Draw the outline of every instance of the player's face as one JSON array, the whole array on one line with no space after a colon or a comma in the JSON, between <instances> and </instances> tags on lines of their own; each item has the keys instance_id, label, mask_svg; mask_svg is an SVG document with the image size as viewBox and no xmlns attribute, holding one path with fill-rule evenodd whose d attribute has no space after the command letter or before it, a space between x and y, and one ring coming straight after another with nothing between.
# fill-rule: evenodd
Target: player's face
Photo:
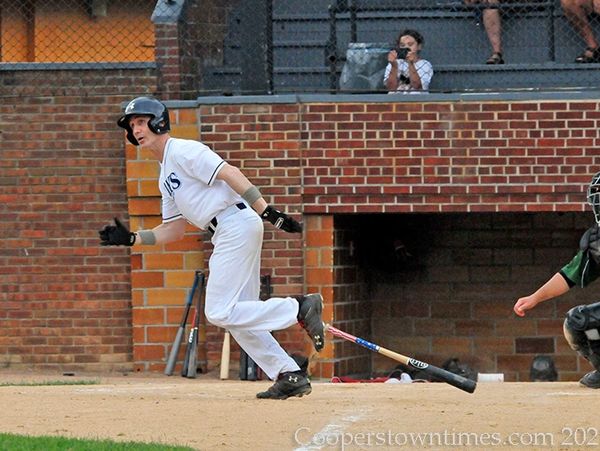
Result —
<instances>
[{"instance_id":1,"label":"player's face","mask_svg":"<svg viewBox=\"0 0 600 451\"><path fill-rule=\"evenodd\" d=\"M132 116L129 123L133 135L138 142L142 147L152 147L152 145L158 136L149 129L148 123L151 118L150 116Z\"/></svg>"}]
</instances>

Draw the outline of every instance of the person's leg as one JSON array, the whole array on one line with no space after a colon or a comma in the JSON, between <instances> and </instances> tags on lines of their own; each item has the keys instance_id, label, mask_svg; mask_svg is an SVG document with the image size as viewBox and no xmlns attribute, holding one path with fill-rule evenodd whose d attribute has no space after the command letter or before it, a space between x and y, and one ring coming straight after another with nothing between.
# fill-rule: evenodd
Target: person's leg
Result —
<instances>
[{"instance_id":1,"label":"person's leg","mask_svg":"<svg viewBox=\"0 0 600 451\"><path fill-rule=\"evenodd\" d=\"M600 8L600 3L596 0L561 0L561 5L566 18L567 18L575 30L582 38L586 45L586 49L583 54L576 58L576 62L597 62L596 60L600 58L599 52L594 52L599 46L589 22L588 16L593 12L596 5Z\"/></svg>"},{"instance_id":2,"label":"person's leg","mask_svg":"<svg viewBox=\"0 0 600 451\"><path fill-rule=\"evenodd\" d=\"M271 380L275 380L280 373L300 371L300 367L296 363L281 347L270 332L262 331L241 331L233 329L229 329L231 334L236 341L257 364Z\"/></svg>"},{"instance_id":3,"label":"person's leg","mask_svg":"<svg viewBox=\"0 0 600 451\"><path fill-rule=\"evenodd\" d=\"M588 305L583 305L573 308L567 312L566 318L563 327L565 337L571 348L590 362L595 370L586 374L580 381L581 384L591 388L600 388L600 302Z\"/></svg>"},{"instance_id":4,"label":"person's leg","mask_svg":"<svg viewBox=\"0 0 600 451\"><path fill-rule=\"evenodd\" d=\"M298 301L291 297L274 297L264 301L259 301L259 275L263 230L262 219L253 212L242 210L236 214L228 217L219 225L213 239L214 249L209 262L209 275L206 290L206 314L208 321L218 326L229 329L256 331L267 331L284 329L297 323L299 308Z\"/></svg>"},{"instance_id":5,"label":"person's leg","mask_svg":"<svg viewBox=\"0 0 600 451\"><path fill-rule=\"evenodd\" d=\"M258 398L283 399L292 396L300 396L310 393L311 387L307 376L275 340L269 331L284 329L298 322L300 318L303 304L294 298L271 298L265 301L259 301L260 279L260 257L262 245L263 229L262 219L252 211L242 210L236 214L227 217L218 224L213 240L214 249L209 262L209 274L206 292L206 303L205 310L207 321L227 329L238 343L275 383L268 391L257 394Z\"/></svg>"},{"instance_id":6,"label":"person's leg","mask_svg":"<svg viewBox=\"0 0 600 451\"><path fill-rule=\"evenodd\" d=\"M244 296L243 289L248 283L258 283L259 275L260 259L263 231L262 220L252 211L247 209L226 218L219 224L213 237L214 250L209 262L210 273L206 291L206 318L213 324L230 330L263 331L281 330L300 322L313 342L315 348L318 352L323 348L325 339L322 318L322 298L320 294L292 297L273 297L265 301L258 300L258 293Z\"/></svg>"},{"instance_id":7,"label":"person's leg","mask_svg":"<svg viewBox=\"0 0 600 451\"><path fill-rule=\"evenodd\" d=\"M485 27L485 31L492 47L492 55L488 61L488 64L502 64L502 18L499 9L495 8L483 9L483 26ZM498 3L497 1L490 1L489 4ZM494 58L495 54L499 57Z\"/></svg>"},{"instance_id":8,"label":"person's leg","mask_svg":"<svg viewBox=\"0 0 600 451\"><path fill-rule=\"evenodd\" d=\"M286 353L269 331L239 330L235 328L229 328L230 332L236 341L257 364L271 380L276 382L265 391L257 393L256 397L260 399L286 399L290 397L300 397L311 393L312 389L306 370L301 369L297 362ZM257 258L248 270L252 276L241 292L239 302L243 303L248 299L258 299L260 294L260 258Z\"/></svg>"},{"instance_id":9,"label":"person's leg","mask_svg":"<svg viewBox=\"0 0 600 451\"><path fill-rule=\"evenodd\" d=\"M269 331L245 330L239 329L232 324L227 327L233 337L236 341L257 364L270 379L276 379L280 373L300 371L300 367L296 363L282 348ZM245 284L239 291L239 303L249 302L253 304L252 300L258 300L260 295L260 258L255 258L245 269L249 276ZM262 242L261 238L261 245L257 246L257 250L261 248ZM257 301L262 303L267 301Z\"/></svg>"}]
</instances>

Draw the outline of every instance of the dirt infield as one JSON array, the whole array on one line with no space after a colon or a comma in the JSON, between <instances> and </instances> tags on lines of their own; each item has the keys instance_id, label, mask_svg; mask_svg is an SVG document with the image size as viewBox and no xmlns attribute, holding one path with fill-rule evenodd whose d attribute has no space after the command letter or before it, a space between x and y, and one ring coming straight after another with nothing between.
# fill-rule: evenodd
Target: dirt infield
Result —
<instances>
[{"instance_id":1,"label":"dirt infield","mask_svg":"<svg viewBox=\"0 0 600 451\"><path fill-rule=\"evenodd\" d=\"M35 435L57 435L74 437L157 442L184 445L203 450L335 450L382 449L452 449L460 447L471 450L561 449L568 450L600 448L600 423L596 412L600 403L600 392L584 388L573 382L535 383L480 383L474 394L468 394L443 383L379 384L338 384L316 381L309 397L277 401L255 399L255 393L268 387L268 381L220 381L206 374L194 380L159 375L95 376L74 376L68 380L92 379L100 382L92 385L46 386L0 386L0 427L2 432ZM0 373L0 383L66 380L64 376Z\"/></svg>"}]
</instances>

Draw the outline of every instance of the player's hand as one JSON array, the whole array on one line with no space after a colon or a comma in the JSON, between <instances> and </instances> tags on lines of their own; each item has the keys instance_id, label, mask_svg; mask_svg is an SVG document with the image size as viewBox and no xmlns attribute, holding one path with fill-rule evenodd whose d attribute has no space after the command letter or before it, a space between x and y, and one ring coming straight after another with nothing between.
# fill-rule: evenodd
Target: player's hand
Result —
<instances>
[{"instance_id":1,"label":"player's hand","mask_svg":"<svg viewBox=\"0 0 600 451\"><path fill-rule=\"evenodd\" d=\"M524 317L525 315L525 311L533 308L537 305L538 301L531 296L524 296L526 297L519 298L515 304L513 308L514 312L519 316Z\"/></svg>"},{"instance_id":2,"label":"player's hand","mask_svg":"<svg viewBox=\"0 0 600 451\"><path fill-rule=\"evenodd\" d=\"M102 246L117 245L133 246L136 240L136 235L133 233L116 218L114 218L115 226L108 225L98 232L100 237Z\"/></svg>"},{"instance_id":3,"label":"player's hand","mask_svg":"<svg viewBox=\"0 0 600 451\"><path fill-rule=\"evenodd\" d=\"M593 225L595 226L590 227L582 236L580 240L580 249L585 252L588 252L590 257L594 260L595 263L600 264L600 229L597 223Z\"/></svg>"},{"instance_id":4,"label":"player's hand","mask_svg":"<svg viewBox=\"0 0 600 451\"><path fill-rule=\"evenodd\" d=\"M268 205L261 215L262 218L268 221L276 227L290 233L301 233L303 229L302 224L286 214L275 209Z\"/></svg>"}]
</instances>

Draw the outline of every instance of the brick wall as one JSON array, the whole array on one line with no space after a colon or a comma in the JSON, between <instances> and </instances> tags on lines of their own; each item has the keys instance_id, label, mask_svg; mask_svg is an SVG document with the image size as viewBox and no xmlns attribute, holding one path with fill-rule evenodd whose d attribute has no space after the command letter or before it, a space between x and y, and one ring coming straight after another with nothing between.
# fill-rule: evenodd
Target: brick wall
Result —
<instances>
[{"instance_id":1,"label":"brick wall","mask_svg":"<svg viewBox=\"0 0 600 451\"><path fill-rule=\"evenodd\" d=\"M502 211L566 211L583 209L581 193L598 166L596 152L598 120L600 116L597 101L465 102L421 102L374 103L304 104L302 113L303 141L306 145L306 163L304 171L304 213Z\"/></svg>"},{"instance_id":2,"label":"brick wall","mask_svg":"<svg viewBox=\"0 0 600 451\"><path fill-rule=\"evenodd\" d=\"M561 377L569 379L586 369L565 346L556 327L563 312L541 313L542 319L513 320L509 311L516 296L530 292L558 267L525 266L524 271L535 272L540 278L507 294L497 315L506 315L505 319L494 318L483 324L473 312L487 312L480 299L508 269L453 265L438 271L447 292L465 273L485 275L480 298L434 304L381 303L381 299L360 299L371 267L355 267L347 260L351 222L335 222L333 214L396 213L585 212L583 191L598 166L594 149L597 121L597 101L464 102L298 103L265 105L212 105L200 107L198 120L201 139L244 170L276 205L285 205L293 213L303 211L307 231L304 251L286 236L267 230L263 266L274 265L276 292L283 293L318 288L327 293L327 314L337 324L403 349L407 342L440 365L447 353L459 354L482 371L506 371L508 379L526 379L533 354L557 350L563 366ZM330 376L335 371L362 373L371 366L376 371L385 368L377 357L366 363L366 353L338 341L328 346L315 366L317 375ZM298 330L277 334L285 346L297 347ZM379 321L381 314L392 323L401 318L400 327L383 327ZM429 283L409 291L424 297L431 288ZM573 219L570 238L581 232L581 223ZM508 337L501 331L514 326L516 332ZM415 331L417 323L420 328L407 341L406 330ZM378 293L375 287L367 285L367 293ZM403 330L402 321L410 321L411 327ZM290 245L293 249L294 260L289 260ZM475 216L467 215L463 221L470 222ZM510 256L512 244L503 251ZM458 323L461 312L469 314Z\"/></svg>"},{"instance_id":3,"label":"brick wall","mask_svg":"<svg viewBox=\"0 0 600 451\"><path fill-rule=\"evenodd\" d=\"M398 349L415 349L438 362L448 351L470 351L459 356L485 369L505 371L511 379L526 379L532 354L554 350L563 378L575 378L587 368L567 349L558 329L567 304L592 300L590 291L575 291L557 307L552 302L530 318L515 320L508 311L516 295L529 293L566 259L588 218L583 192L598 164L597 152L598 101L394 102L387 100L377 103L318 103L293 100L289 103L210 105L172 108L175 136L201 139L230 161L240 166L271 202L304 219L306 229L304 240L266 227L263 257L264 273L271 273L274 295L320 290L327 299L325 319ZM31 96L34 78L26 71L2 78L1 121L3 219L3 230L0 353L3 366L42 367L69 369L131 369L161 371L194 269L204 265L211 251L202 233L190 228L184 241L159 249L149 248L130 256L127 249L98 249L96 231L114 215L126 218L128 210L132 227L148 227L160 222L155 163L145 153L123 143L123 134L113 126L122 102L132 97L137 85L143 93L155 91L153 73L117 71L104 74L114 85L104 87L101 96L80 86L97 83L99 74L65 72L53 77L54 87L36 87L41 95ZM378 229L361 230L360 215L372 220L380 213L452 214L431 229L454 240L452 246L439 246L440 256L458 259L449 269L440 264L407 276L426 275L430 283L414 280L410 290L384 284L370 285L381 276L370 266L351 259L350 252L365 236L379 236ZM329 345L314 367L316 374L328 377L335 371L363 372L368 367L383 369L381 360L338 342ZM484 237L505 227L504 248L477 250L493 257L493 265L476 264L468 238ZM298 326L276 334L288 351L311 349ZM210 369L218 364L222 331L208 326L206 353ZM505 284L508 277L511 287L497 304L485 299L491 287ZM448 302L430 301L431 282L441 289ZM484 214L486 228L473 230L473 213ZM523 246L532 235L552 246ZM531 254L531 263L518 267L512 261ZM523 272L523 284L511 286L517 270ZM22 93L19 103L11 95L15 85ZM476 291L468 289L475 278L483 280Z\"/></svg>"},{"instance_id":4,"label":"brick wall","mask_svg":"<svg viewBox=\"0 0 600 451\"><path fill-rule=\"evenodd\" d=\"M143 71L102 71L104 85L98 85L99 72L85 71L3 71L0 86L0 200L2 244L0 252L0 367L106 371L130 369L132 352L131 315L130 259L127 249L99 249L97 231L115 215L126 218L127 203L122 135L115 126L125 90L152 89L153 74Z\"/></svg>"}]
</instances>

